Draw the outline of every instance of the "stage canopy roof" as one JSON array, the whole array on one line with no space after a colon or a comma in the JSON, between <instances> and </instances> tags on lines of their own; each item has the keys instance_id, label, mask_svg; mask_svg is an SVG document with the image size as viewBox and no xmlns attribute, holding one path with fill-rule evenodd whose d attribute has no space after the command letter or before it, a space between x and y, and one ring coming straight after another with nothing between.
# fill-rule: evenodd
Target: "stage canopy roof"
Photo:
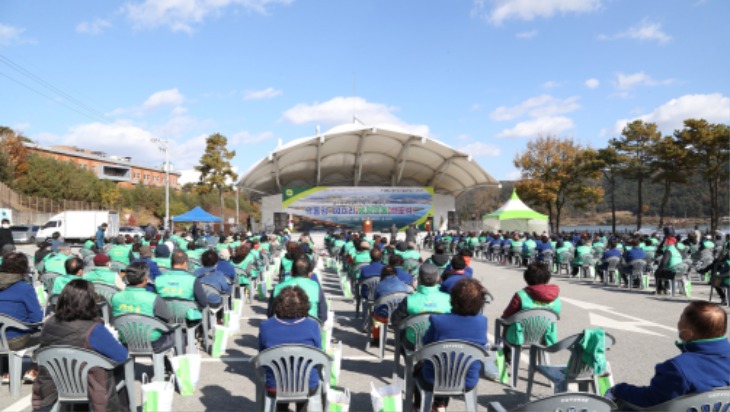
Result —
<instances>
[{"instance_id":1,"label":"stage canopy roof","mask_svg":"<svg viewBox=\"0 0 730 412\"><path fill-rule=\"evenodd\" d=\"M452 148L441 142L411 133L393 125L365 125L352 123L338 126L317 136L298 139L280 147L252 166L239 182L239 187L254 197L267 196L281 193L283 187L350 186L433 186L435 193L457 196L467 190L478 187L499 185L499 181L484 171L470 155Z\"/></svg>"},{"instance_id":2,"label":"stage canopy roof","mask_svg":"<svg viewBox=\"0 0 730 412\"><path fill-rule=\"evenodd\" d=\"M221 218L215 216L207 212L197 205L196 207L189 211L181 215L172 218L172 222L221 222Z\"/></svg>"}]
</instances>

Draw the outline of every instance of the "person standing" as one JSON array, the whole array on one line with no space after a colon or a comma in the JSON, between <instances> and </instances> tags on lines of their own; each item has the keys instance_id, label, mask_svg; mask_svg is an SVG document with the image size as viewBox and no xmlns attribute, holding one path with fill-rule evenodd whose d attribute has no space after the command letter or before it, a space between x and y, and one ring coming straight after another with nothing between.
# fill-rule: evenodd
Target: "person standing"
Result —
<instances>
[{"instance_id":1,"label":"person standing","mask_svg":"<svg viewBox=\"0 0 730 412\"><path fill-rule=\"evenodd\" d=\"M98 228L96 234L95 241L95 245L98 253L103 253L105 244L105 232L108 226L108 224L106 223L102 223Z\"/></svg>"},{"instance_id":2,"label":"person standing","mask_svg":"<svg viewBox=\"0 0 730 412\"><path fill-rule=\"evenodd\" d=\"M416 243L416 238L418 231L415 227L414 225L409 225L409 226L406 230L406 242L407 244L412 243Z\"/></svg>"},{"instance_id":3,"label":"person standing","mask_svg":"<svg viewBox=\"0 0 730 412\"><path fill-rule=\"evenodd\" d=\"M393 223L390 228L390 231L391 241L397 239L398 229L395 223Z\"/></svg>"},{"instance_id":4,"label":"person standing","mask_svg":"<svg viewBox=\"0 0 730 412\"><path fill-rule=\"evenodd\" d=\"M14 245L14 242L10 228L10 221L7 219L2 219L2 222L0 226L0 251L5 245L9 244Z\"/></svg>"}]
</instances>

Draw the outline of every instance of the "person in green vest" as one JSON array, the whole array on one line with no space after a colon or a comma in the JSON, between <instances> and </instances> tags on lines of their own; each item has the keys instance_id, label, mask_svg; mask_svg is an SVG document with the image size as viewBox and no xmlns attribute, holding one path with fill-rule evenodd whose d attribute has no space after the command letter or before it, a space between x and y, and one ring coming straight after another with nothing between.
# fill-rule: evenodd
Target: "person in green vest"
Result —
<instances>
[{"instance_id":1,"label":"person in green vest","mask_svg":"<svg viewBox=\"0 0 730 412\"><path fill-rule=\"evenodd\" d=\"M273 290L269 302L267 312L267 317L272 317L274 313L273 308L274 299L280 293L282 289L288 286L299 286L304 290L308 297L311 304L309 315L317 318L323 322L327 320L327 306L323 288L315 281L310 279L310 275L313 271L313 266L310 260L305 257L300 257L293 263L291 277L287 280L276 285Z\"/></svg>"},{"instance_id":2,"label":"person in green vest","mask_svg":"<svg viewBox=\"0 0 730 412\"><path fill-rule=\"evenodd\" d=\"M154 286L157 294L162 298L172 298L196 302L201 309L208 305L208 297L202 285L202 278L196 277L188 271L188 259L186 254L182 251L177 250L173 253L171 258L172 268L156 278ZM186 319L190 321L197 321L203 319L200 310L189 310L186 314Z\"/></svg>"},{"instance_id":3,"label":"person in green vest","mask_svg":"<svg viewBox=\"0 0 730 412\"><path fill-rule=\"evenodd\" d=\"M93 250L95 245L95 242L93 238L88 238L83 245L82 248L88 250Z\"/></svg>"},{"instance_id":4,"label":"person in green vest","mask_svg":"<svg viewBox=\"0 0 730 412\"><path fill-rule=\"evenodd\" d=\"M284 278L288 277L290 275L292 266L295 260L302 255L299 243L291 241L287 243L286 248L287 252L281 259L280 268L280 272Z\"/></svg>"},{"instance_id":5,"label":"person in green vest","mask_svg":"<svg viewBox=\"0 0 730 412\"><path fill-rule=\"evenodd\" d=\"M49 294L51 296L56 295L60 295L63 289L70 281L81 278L83 275L83 271L84 265L83 260L77 257L71 257L64 262L65 269L63 274L55 279L51 290Z\"/></svg>"},{"instance_id":6,"label":"person in green vest","mask_svg":"<svg viewBox=\"0 0 730 412\"><path fill-rule=\"evenodd\" d=\"M120 235L115 239L114 245L109 249L108 254L111 260L119 262L125 265L129 265L131 261L131 247L126 244L126 240L124 236Z\"/></svg>"},{"instance_id":7,"label":"person in green vest","mask_svg":"<svg viewBox=\"0 0 730 412\"><path fill-rule=\"evenodd\" d=\"M116 317L128 313L139 314L155 318L166 323L170 322L172 316L167 306L162 298L156 294L146 289L149 273L149 267L145 261L137 261L127 266L126 277L128 284L124 291L117 292L112 298L111 303L112 315ZM151 333L152 346L155 353L163 353L174 346L174 338L172 332L164 334L156 330ZM122 343L126 342L123 334L120 330L119 338Z\"/></svg>"},{"instance_id":8,"label":"person in green vest","mask_svg":"<svg viewBox=\"0 0 730 412\"><path fill-rule=\"evenodd\" d=\"M513 236L510 240L510 258L515 259L521 256L524 242L520 236L516 231Z\"/></svg>"},{"instance_id":9,"label":"person in green vest","mask_svg":"<svg viewBox=\"0 0 730 412\"><path fill-rule=\"evenodd\" d=\"M83 277L86 280L96 284L104 284L117 287L120 290L125 290L126 285L119 274L109 268L111 260L108 255L102 253L94 256L93 260L94 268L84 274Z\"/></svg>"},{"instance_id":10,"label":"person in green vest","mask_svg":"<svg viewBox=\"0 0 730 412\"><path fill-rule=\"evenodd\" d=\"M501 318L506 319L523 310L536 308L547 309L559 314L562 307L559 295L559 287L553 284L549 284L551 277L551 272L545 264L540 262L535 262L530 264L524 272L523 277L528 286L516 292L503 312ZM505 338L509 343L518 345L524 342L524 338L519 327L515 325L510 326L505 332ZM550 345L557 342L557 328L554 323L547 331L543 338L545 345ZM506 349L505 353L506 355L511 352Z\"/></svg>"},{"instance_id":11,"label":"person in green vest","mask_svg":"<svg viewBox=\"0 0 730 412\"><path fill-rule=\"evenodd\" d=\"M662 258L655 272L656 286L655 294L668 294L665 280L674 279L678 265L682 263L683 258L676 246L677 240L673 233L666 236L663 242L663 253Z\"/></svg>"},{"instance_id":12,"label":"person in green vest","mask_svg":"<svg viewBox=\"0 0 730 412\"><path fill-rule=\"evenodd\" d=\"M231 262L235 268L247 271L248 276L241 274L238 277L240 286L241 285L247 286L251 284L251 279L257 279L259 274L257 270L255 270L253 265L255 257L251 252L250 244L244 243L234 250L234 254L231 259Z\"/></svg>"},{"instance_id":13,"label":"person in green vest","mask_svg":"<svg viewBox=\"0 0 730 412\"><path fill-rule=\"evenodd\" d=\"M398 324L408 317L414 315L424 313L451 313L450 295L439 290L440 277L439 268L431 263L424 263L419 267L418 276L418 285L415 292L404 299L398 306L391 316L391 321L396 328ZM407 349L412 350L415 348L415 332L410 328L405 334L405 339L401 341Z\"/></svg>"},{"instance_id":14,"label":"person in green vest","mask_svg":"<svg viewBox=\"0 0 730 412\"><path fill-rule=\"evenodd\" d=\"M158 244L154 251L155 257L151 259L157 264L159 268L170 268L171 264L170 251L168 246L164 244Z\"/></svg>"},{"instance_id":15,"label":"person in green vest","mask_svg":"<svg viewBox=\"0 0 730 412\"><path fill-rule=\"evenodd\" d=\"M63 275L67 273L65 269L65 262L70 259L71 251L71 245L63 243L58 246L58 252L47 255L44 259L44 271L57 273Z\"/></svg>"},{"instance_id":16,"label":"person in green vest","mask_svg":"<svg viewBox=\"0 0 730 412\"><path fill-rule=\"evenodd\" d=\"M584 263L584 259L589 258L593 253L593 249L590 240L581 238L575 250L574 258L572 261L572 275L573 277L577 276L581 268Z\"/></svg>"}]
</instances>

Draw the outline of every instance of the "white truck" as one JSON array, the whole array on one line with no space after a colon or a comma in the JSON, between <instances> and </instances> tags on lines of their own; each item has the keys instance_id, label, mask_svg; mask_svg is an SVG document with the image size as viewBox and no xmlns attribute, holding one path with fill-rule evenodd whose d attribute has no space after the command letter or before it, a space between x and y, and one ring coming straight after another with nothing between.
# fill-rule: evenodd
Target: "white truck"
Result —
<instances>
[{"instance_id":1,"label":"white truck","mask_svg":"<svg viewBox=\"0 0 730 412\"><path fill-rule=\"evenodd\" d=\"M40 242L45 239L51 238L54 232L59 232L62 238L67 242L82 242L87 239L95 237L98 228L102 223L107 223L108 227L105 233L105 238L110 239L116 237L119 233L119 214L114 211L65 211L55 215L41 227L36 236L36 241Z\"/></svg>"}]
</instances>

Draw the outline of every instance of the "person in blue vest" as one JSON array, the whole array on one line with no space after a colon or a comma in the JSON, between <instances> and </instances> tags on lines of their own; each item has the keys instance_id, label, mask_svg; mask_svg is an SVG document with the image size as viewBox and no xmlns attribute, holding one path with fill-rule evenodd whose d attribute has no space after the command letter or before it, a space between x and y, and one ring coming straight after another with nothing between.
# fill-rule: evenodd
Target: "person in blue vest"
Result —
<instances>
[{"instance_id":1,"label":"person in blue vest","mask_svg":"<svg viewBox=\"0 0 730 412\"><path fill-rule=\"evenodd\" d=\"M638 238L633 238L627 243L629 247L624 253L622 262L625 264L621 269L621 276L624 284L628 285L628 276L633 270L633 262L638 261L644 261L646 256L645 251L640 247ZM640 277L633 280L634 287L638 287L640 282Z\"/></svg>"},{"instance_id":2,"label":"person in blue vest","mask_svg":"<svg viewBox=\"0 0 730 412\"><path fill-rule=\"evenodd\" d=\"M487 319L481 312L488 291L477 279L464 278L457 283L451 291L451 313L430 316L430 325L423 338L423 345L446 340L460 340L470 342L482 346L486 346L488 325ZM425 361L414 369L414 376L425 389L432 389L434 384L434 367L430 361ZM465 389L470 390L478 384L481 371L484 367L481 360L472 364L466 372ZM448 407L449 397L439 397L434 398L432 410L437 410ZM420 391L415 390L414 404L420 406Z\"/></svg>"},{"instance_id":3,"label":"person in blue vest","mask_svg":"<svg viewBox=\"0 0 730 412\"><path fill-rule=\"evenodd\" d=\"M458 253L464 260L465 267L464 268L464 272L469 278L473 277L473 269L470 265L473 255L472 250L462 249ZM443 272L444 280L450 276L455 270L450 262L449 263Z\"/></svg>"},{"instance_id":4,"label":"person in blue vest","mask_svg":"<svg viewBox=\"0 0 730 412\"><path fill-rule=\"evenodd\" d=\"M230 263L231 253L230 249L227 247L220 250L218 254L219 259L216 268L219 271L227 278L229 283L234 283L236 279L236 272L234 266Z\"/></svg>"},{"instance_id":5,"label":"person in blue vest","mask_svg":"<svg viewBox=\"0 0 730 412\"><path fill-rule=\"evenodd\" d=\"M208 293L208 303L212 306L218 306L222 304L222 299L221 294L231 294L231 285L228 278L216 268L219 260L218 255L214 250L207 250L202 254L201 259L202 267L197 269L194 273L196 277L200 278L202 283L209 285L216 289L220 293ZM218 312L222 320L223 312Z\"/></svg>"},{"instance_id":6,"label":"person in blue vest","mask_svg":"<svg viewBox=\"0 0 730 412\"><path fill-rule=\"evenodd\" d=\"M317 349L321 349L321 333L319 323L315 320L308 317L311 306L307 293L300 286L286 286L280 290L278 295L272 300L272 317L262 322L259 327L258 346L259 352L267 349L286 344L298 344L310 346ZM267 368L265 386L266 396L275 397L277 388L273 372ZM315 394L321 382L319 372L316 367L312 369L309 379L309 392L310 396ZM308 402L296 402L296 412L303 412L307 410ZM276 411L288 411L289 405L285 403L277 403Z\"/></svg>"},{"instance_id":7,"label":"person in blue vest","mask_svg":"<svg viewBox=\"0 0 730 412\"><path fill-rule=\"evenodd\" d=\"M451 263L452 268L449 272L444 272L442 276L442 282L440 290L446 293L450 293L451 290L458 281L464 278L469 278L465 271L466 264L463 256L457 255L452 258Z\"/></svg>"},{"instance_id":8,"label":"person in blue vest","mask_svg":"<svg viewBox=\"0 0 730 412\"><path fill-rule=\"evenodd\" d=\"M616 400L620 406L646 408L655 406L687 394L705 392L717 388L730 386L730 344L726 336L727 328L727 314L719 305L703 301L693 301L684 309L677 325L679 340L676 344L682 353L655 366L655 373L648 386L636 386L625 382L614 385L607 394L608 397Z\"/></svg>"},{"instance_id":9,"label":"person in blue vest","mask_svg":"<svg viewBox=\"0 0 730 412\"><path fill-rule=\"evenodd\" d=\"M402 282L410 286L413 286L413 276L404 269L405 262L402 256L398 254L394 254L389 257L388 264L394 267L396 271L396 277Z\"/></svg>"},{"instance_id":10,"label":"person in blue vest","mask_svg":"<svg viewBox=\"0 0 730 412\"><path fill-rule=\"evenodd\" d=\"M381 262L382 258L382 252L378 249L374 249L370 251L371 263L361 268L359 279L363 280L368 278L375 277L380 277L382 270L385 265ZM360 292L360 297L367 299L369 291L366 285L362 285Z\"/></svg>"},{"instance_id":11,"label":"person in blue vest","mask_svg":"<svg viewBox=\"0 0 730 412\"><path fill-rule=\"evenodd\" d=\"M149 282L153 285L155 278L161 274L158 264L152 260L153 254L150 246L144 245L139 248L139 258L133 261L136 262L143 262L147 263L149 270Z\"/></svg>"},{"instance_id":12,"label":"person in blue vest","mask_svg":"<svg viewBox=\"0 0 730 412\"><path fill-rule=\"evenodd\" d=\"M380 281L377 286L374 295L375 301L384 296L395 293L403 292L409 294L413 292L413 288L398 278L396 269L393 265L389 265L382 268ZM388 317L388 308L384 305L373 307L372 320L371 344L376 344L379 340L380 328L380 324L387 324L389 320Z\"/></svg>"}]
</instances>

